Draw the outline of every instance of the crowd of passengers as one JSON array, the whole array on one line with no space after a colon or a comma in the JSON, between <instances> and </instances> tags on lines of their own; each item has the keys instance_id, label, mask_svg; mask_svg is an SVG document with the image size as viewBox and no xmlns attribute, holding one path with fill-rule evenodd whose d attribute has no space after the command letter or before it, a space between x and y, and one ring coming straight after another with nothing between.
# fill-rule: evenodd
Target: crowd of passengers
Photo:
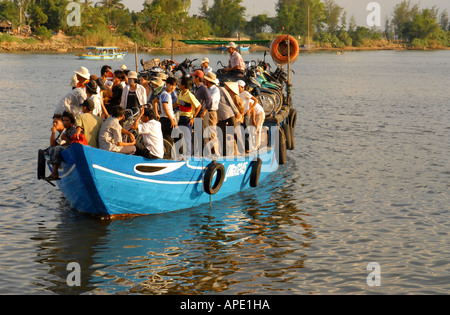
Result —
<instances>
[{"instance_id":1,"label":"crowd of passengers","mask_svg":"<svg viewBox=\"0 0 450 315\"><path fill-rule=\"evenodd\" d=\"M209 65L208 57L201 60L201 69L196 70L189 76L185 76L179 79L162 73L152 79L144 75L139 75L134 71L129 71L125 65L114 71L107 64L100 69L100 76L91 73L85 66L75 71L71 83L72 89L60 100L54 112L50 141L50 146L47 150L53 172L45 179L50 181L59 179L58 168L62 161L61 152L75 142L104 150L127 154L137 155L150 159L165 159L164 140L173 145L172 131L177 128L183 126L183 135L186 144L184 153L187 157L192 155L192 135L194 128L202 128L202 132L209 127L210 131L208 140L214 140L219 127L225 136L227 126L236 127L240 125L244 127L253 126L253 149L258 149L261 142L261 130L265 117L264 111L257 99L248 92L244 81L227 82L221 87L214 71ZM227 48L230 55L228 67L218 70L219 73L227 73L240 76L245 70L245 64L234 43L230 43ZM225 142L221 145L215 144L212 149L212 153L219 154L225 153ZM128 129L124 127L124 119L131 117L131 123Z\"/></svg>"}]
</instances>

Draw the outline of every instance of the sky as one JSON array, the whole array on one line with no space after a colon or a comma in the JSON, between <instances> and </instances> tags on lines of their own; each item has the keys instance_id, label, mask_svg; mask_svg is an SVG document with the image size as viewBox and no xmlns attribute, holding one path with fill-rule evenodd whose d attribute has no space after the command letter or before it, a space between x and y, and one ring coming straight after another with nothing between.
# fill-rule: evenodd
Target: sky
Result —
<instances>
[{"instance_id":1,"label":"sky","mask_svg":"<svg viewBox=\"0 0 450 315\"><path fill-rule=\"evenodd\" d=\"M371 12L367 10L367 5L372 2L376 2L380 5L381 13L381 22L384 26L385 17L391 17L394 6L403 0L379 0L375 1L371 0L334 0L336 4L344 8L347 13L347 17L350 18L353 14L358 25L362 26L366 26L367 22L366 21L367 17ZM242 0L242 4L246 7L246 14L249 20L252 16L265 13L271 16L275 16L275 6L278 1L276 0ZM438 9L440 13L446 9L450 15L450 0L411 0L412 5L419 3L421 8L432 8L435 4ZM123 0L123 2L130 10L141 11L144 0ZM191 0L191 14L198 14L199 8L202 4L202 0ZM213 0L208 0L209 5L212 5Z\"/></svg>"}]
</instances>

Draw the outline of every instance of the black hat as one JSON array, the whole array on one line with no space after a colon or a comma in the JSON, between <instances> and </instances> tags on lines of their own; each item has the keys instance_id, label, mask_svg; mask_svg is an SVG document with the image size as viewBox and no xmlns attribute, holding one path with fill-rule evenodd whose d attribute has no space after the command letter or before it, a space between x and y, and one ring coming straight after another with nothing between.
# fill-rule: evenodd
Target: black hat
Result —
<instances>
[{"instance_id":1,"label":"black hat","mask_svg":"<svg viewBox=\"0 0 450 315\"><path fill-rule=\"evenodd\" d=\"M98 86L96 82L94 81L96 80L90 80L89 83L86 84L86 90L92 94L97 94L97 90Z\"/></svg>"},{"instance_id":2,"label":"black hat","mask_svg":"<svg viewBox=\"0 0 450 315\"><path fill-rule=\"evenodd\" d=\"M93 100L91 99L87 99L82 103L82 107L86 107L88 111L93 111L95 107L95 104Z\"/></svg>"}]
</instances>

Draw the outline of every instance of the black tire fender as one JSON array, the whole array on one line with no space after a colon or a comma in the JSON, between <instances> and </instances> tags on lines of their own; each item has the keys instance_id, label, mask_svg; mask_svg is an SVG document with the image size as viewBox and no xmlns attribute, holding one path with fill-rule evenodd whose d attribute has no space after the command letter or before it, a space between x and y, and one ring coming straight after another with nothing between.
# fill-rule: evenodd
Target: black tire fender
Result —
<instances>
[{"instance_id":1,"label":"black tire fender","mask_svg":"<svg viewBox=\"0 0 450 315\"><path fill-rule=\"evenodd\" d=\"M294 150L295 148L295 130L297 122L297 110L293 108L291 108L290 111L288 121L289 119L289 124L291 128L291 150Z\"/></svg>"},{"instance_id":2,"label":"black tire fender","mask_svg":"<svg viewBox=\"0 0 450 315\"><path fill-rule=\"evenodd\" d=\"M45 150L38 150L38 154L37 171L37 176L38 180L46 179L45 178L46 167Z\"/></svg>"},{"instance_id":3,"label":"black tire fender","mask_svg":"<svg viewBox=\"0 0 450 315\"><path fill-rule=\"evenodd\" d=\"M207 166L204 174L203 183L204 191L208 194L213 195L217 193L220 189L224 181L225 177L225 167L221 164L214 161ZM215 173L216 175L215 180L214 177Z\"/></svg>"},{"instance_id":4,"label":"black tire fender","mask_svg":"<svg viewBox=\"0 0 450 315\"><path fill-rule=\"evenodd\" d=\"M262 160L258 157L257 159L252 162L252 168L250 176L250 186L252 187L256 187L258 186L261 170L262 164Z\"/></svg>"},{"instance_id":5,"label":"black tire fender","mask_svg":"<svg viewBox=\"0 0 450 315\"><path fill-rule=\"evenodd\" d=\"M291 108L289 114L288 118L289 122L289 124L292 130L295 130L297 121L297 110L293 108Z\"/></svg>"},{"instance_id":6,"label":"black tire fender","mask_svg":"<svg viewBox=\"0 0 450 315\"><path fill-rule=\"evenodd\" d=\"M286 141L286 149L288 150L292 150L292 130L288 123L286 123L282 125L283 131L285 135Z\"/></svg>"},{"instance_id":7,"label":"black tire fender","mask_svg":"<svg viewBox=\"0 0 450 315\"><path fill-rule=\"evenodd\" d=\"M286 148L286 138L284 133L283 128L279 128L279 137L278 144L277 157L277 161L279 165L284 165L286 162L287 155Z\"/></svg>"}]
</instances>

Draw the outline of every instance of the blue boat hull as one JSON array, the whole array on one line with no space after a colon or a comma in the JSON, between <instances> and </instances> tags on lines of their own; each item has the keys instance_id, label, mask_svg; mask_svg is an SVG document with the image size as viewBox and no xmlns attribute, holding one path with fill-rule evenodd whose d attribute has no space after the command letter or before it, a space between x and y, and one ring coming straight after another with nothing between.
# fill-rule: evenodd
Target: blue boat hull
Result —
<instances>
[{"instance_id":1,"label":"blue boat hull","mask_svg":"<svg viewBox=\"0 0 450 315\"><path fill-rule=\"evenodd\" d=\"M250 188L250 177L255 166L254 162L259 157L262 162L259 177L260 181L278 169L278 165L274 148L268 148L266 153L242 157L220 158L215 161L222 164L225 170L225 175L223 183L217 194L211 195L205 192L203 183L206 167L214 161L209 159L191 158L184 161L160 160L151 160L136 156L127 155L105 151L78 144L74 144L62 152L64 161L61 166L60 175L61 180L56 182L65 197L76 210L102 217L108 217L155 214L195 207L197 205L216 201Z\"/></svg>"}]
</instances>

